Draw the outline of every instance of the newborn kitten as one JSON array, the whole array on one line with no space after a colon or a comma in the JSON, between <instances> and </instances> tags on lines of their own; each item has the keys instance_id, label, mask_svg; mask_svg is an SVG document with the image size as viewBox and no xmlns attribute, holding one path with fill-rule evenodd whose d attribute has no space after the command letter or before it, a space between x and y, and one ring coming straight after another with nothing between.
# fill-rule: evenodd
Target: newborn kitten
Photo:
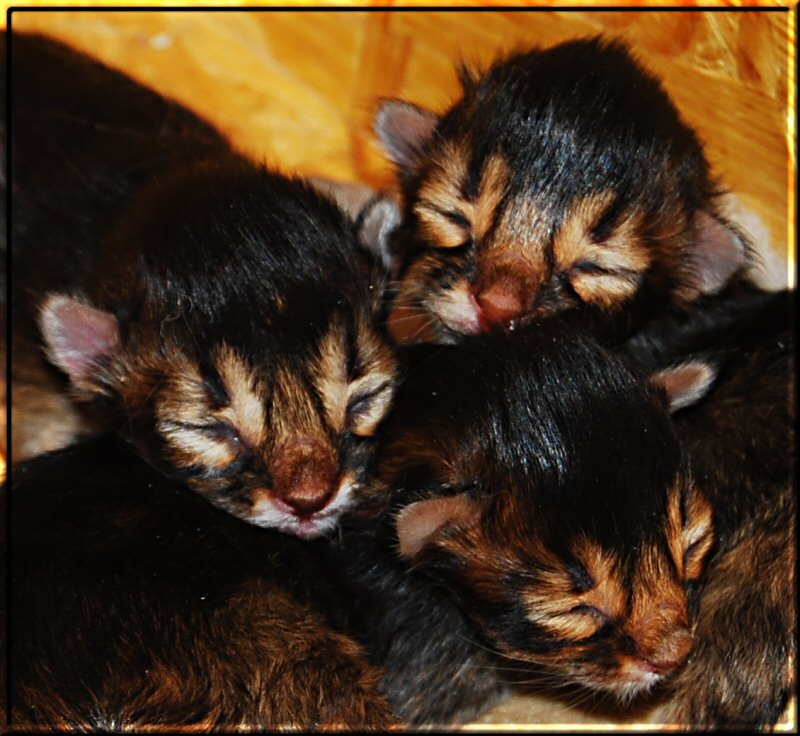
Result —
<instances>
[{"instance_id":1,"label":"newborn kitten","mask_svg":"<svg viewBox=\"0 0 800 736\"><path fill-rule=\"evenodd\" d=\"M795 441L794 292L771 293L736 284L715 297L700 299L693 313L666 315L630 341L625 348L637 369L648 372L699 359L716 364L717 379L703 400L675 414L675 423L689 454L694 473L712 503L719 540L693 604L696 609L695 650L675 681L675 697L667 716L671 723L686 724L696 729L755 729L775 726L796 690L796 552Z\"/></svg>"},{"instance_id":2,"label":"newborn kitten","mask_svg":"<svg viewBox=\"0 0 800 736\"><path fill-rule=\"evenodd\" d=\"M398 716L414 725L448 723L473 717L501 697L509 669L530 677L543 670L559 682L577 684L627 701L652 690L683 664L693 644L685 586L699 578L713 541L711 509L694 484L673 432L665 401L582 331L570 314L529 325L512 336L501 334L473 338L456 347L416 348L413 366L383 427L375 462L373 522L344 521L342 547L333 546L332 571L350 591L357 617L354 629L387 672L382 686Z\"/></svg>"},{"instance_id":3,"label":"newborn kitten","mask_svg":"<svg viewBox=\"0 0 800 736\"><path fill-rule=\"evenodd\" d=\"M686 306L700 294L715 292L746 264L745 238L719 213L718 192L698 138L682 119L657 80L638 65L621 42L591 39L567 42L549 49L518 52L498 60L481 76L461 69L462 96L442 116L399 100L384 102L377 115L376 132L387 154L397 166L405 196L404 225L398 230L394 245L396 293L388 323L396 341L454 343L466 336L498 328L513 328L522 322L562 310L588 307L635 323L666 301Z\"/></svg>"},{"instance_id":4,"label":"newborn kitten","mask_svg":"<svg viewBox=\"0 0 800 736\"><path fill-rule=\"evenodd\" d=\"M14 311L17 332L30 340L38 320L47 355L68 377L77 396L104 406L116 427L151 464L241 519L304 537L327 533L354 500L375 432L392 399L396 362L378 325L383 285L379 267L358 243L354 224L329 199L299 180L281 176L236 154L222 137L188 111L90 59L44 37L12 35L12 99ZM15 405L14 427L25 427L25 406Z\"/></svg>"},{"instance_id":5,"label":"newborn kitten","mask_svg":"<svg viewBox=\"0 0 800 736\"><path fill-rule=\"evenodd\" d=\"M15 466L13 474L11 520L10 716L13 727L38 732L45 728L61 730L143 731L185 727L200 731L349 729L386 731L396 720L377 688L380 672L368 663L361 646L338 630L335 621L344 603L315 560L312 543L249 525L219 510L148 466L116 438L102 437Z\"/></svg>"}]
</instances>

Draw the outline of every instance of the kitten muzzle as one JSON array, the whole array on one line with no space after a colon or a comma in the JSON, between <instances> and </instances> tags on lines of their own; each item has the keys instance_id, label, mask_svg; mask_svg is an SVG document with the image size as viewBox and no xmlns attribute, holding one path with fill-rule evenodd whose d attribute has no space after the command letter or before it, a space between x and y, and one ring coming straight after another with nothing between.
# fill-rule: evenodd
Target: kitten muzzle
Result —
<instances>
[{"instance_id":1,"label":"kitten muzzle","mask_svg":"<svg viewBox=\"0 0 800 736\"><path fill-rule=\"evenodd\" d=\"M332 448L318 440L303 437L294 439L288 442L281 448L274 466L273 475L275 496L294 514L299 517L309 517L325 508L337 492L338 468Z\"/></svg>"}]
</instances>

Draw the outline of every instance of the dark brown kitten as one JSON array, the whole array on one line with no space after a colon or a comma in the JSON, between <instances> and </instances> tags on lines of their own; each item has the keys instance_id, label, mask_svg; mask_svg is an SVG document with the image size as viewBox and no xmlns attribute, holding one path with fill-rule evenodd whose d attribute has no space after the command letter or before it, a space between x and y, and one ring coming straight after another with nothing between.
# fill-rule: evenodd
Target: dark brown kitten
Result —
<instances>
[{"instance_id":1,"label":"dark brown kitten","mask_svg":"<svg viewBox=\"0 0 800 736\"><path fill-rule=\"evenodd\" d=\"M674 721L698 729L752 729L774 727L796 691L796 443L796 378L794 356L794 292L771 293L736 284L719 295L700 299L691 315L668 314L631 340L626 348L638 369L648 372L698 359L716 364L717 379L703 400L676 413L674 421L689 452L694 472L713 505L719 541L693 605L697 608L694 652L674 683L676 694L668 716Z\"/></svg>"},{"instance_id":2,"label":"dark brown kitten","mask_svg":"<svg viewBox=\"0 0 800 736\"><path fill-rule=\"evenodd\" d=\"M620 42L592 39L567 42L549 49L514 53L498 60L480 76L461 69L462 95L442 116L398 100L384 103L377 115L376 131L390 158L397 164L405 197L404 223L394 239L396 295L388 326L398 342L456 342L466 335L504 327L563 310L587 307L611 315L641 318L666 300L684 306L702 293L714 293L747 262L745 239L719 212L718 193L698 138L683 121L657 80L641 68Z\"/></svg>"},{"instance_id":3,"label":"dark brown kitten","mask_svg":"<svg viewBox=\"0 0 800 736\"><path fill-rule=\"evenodd\" d=\"M14 331L30 343L38 324L48 358L67 375L77 397L102 407L112 423L154 467L192 487L216 505L252 523L309 538L332 530L342 512L353 505L374 434L391 401L396 375L395 359L378 325L384 287L379 267L358 243L355 224L333 202L302 181L280 175L239 156L219 134L187 110L77 52L40 36L11 36L13 66L11 98L12 220ZM25 428L32 402L16 396L14 425Z\"/></svg>"},{"instance_id":4,"label":"dark brown kitten","mask_svg":"<svg viewBox=\"0 0 800 736\"><path fill-rule=\"evenodd\" d=\"M336 626L346 603L321 569L311 543L245 523L209 505L186 488L161 476L115 438L100 438L14 466L11 496L10 716L12 728L25 731L163 731L172 729L204 731L387 729L397 722L377 688L380 672L368 663L363 649Z\"/></svg>"},{"instance_id":5,"label":"dark brown kitten","mask_svg":"<svg viewBox=\"0 0 800 736\"><path fill-rule=\"evenodd\" d=\"M334 569L353 596L359 634L387 673L382 685L399 716L413 724L441 724L473 717L498 699L511 671L523 679L547 673L549 679L606 693L626 702L660 685L683 664L693 644L686 587L699 578L714 540L710 507L691 477L674 434L665 400L586 334L569 314L528 325L513 336L501 334L472 338L457 346L415 349L410 370L379 441L374 489L378 514L370 524L346 523L341 548L335 548ZM690 373L692 391L700 373Z\"/></svg>"}]
</instances>

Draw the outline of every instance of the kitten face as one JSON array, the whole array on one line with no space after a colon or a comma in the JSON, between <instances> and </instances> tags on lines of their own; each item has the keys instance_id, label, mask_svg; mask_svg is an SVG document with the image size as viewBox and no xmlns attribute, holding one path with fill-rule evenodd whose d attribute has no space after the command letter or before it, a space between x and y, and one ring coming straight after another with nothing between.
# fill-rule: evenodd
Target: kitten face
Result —
<instances>
[{"instance_id":1,"label":"kitten face","mask_svg":"<svg viewBox=\"0 0 800 736\"><path fill-rule=\"evenodd\" d=\"M377 462L380 488L393 490L399 509L395 519L399 555L411 560L411 570L430 576L449 589L498 652L515 662L548 669L563 679L627 699L651 688L684 663L693 643L685 587L698 578L714 541L710 507L688 474L664 404L613 357L557 318L526 327L511 338L504 335L467 340L458 348L430 351L402 387Z\"/></svg>"},{"instance_id":2,"label":"kitten face","mask_svg":"<svg viewBox=\"0 0 800 736\"><path fill-rule=\"evenodd\" d=\"M300 184L257 172L243 172L205 173L192 181L193 193L188 197L182 181L165 194L134 209L135 228L125 224L112 252L120 259L106 268L93 300L53 294L42 303L40 322L50 358L69 374L76 389L87 398L102 397L118 411L121 431L151 463L170 476L179 478L217 505L251 523L309 538L332 530L342 513L355 503L373 435L391 404L396 376L395 358L376 325L382 287L375 267L357 248L351 227L333 205ZM184 196L187 210L166 219L163 209L179 207Z\"/></svg>"},{"instance_id":3,"label":"kitten face","mask_svg":"<svg viewBox=\"0 0 800 736\"><path fill-rule=\"evenodd\" d=\"M643 290L654 290L680 302L717 290L744 261L743 240L716 214L713 188L700 144L684 124L657 82L638 68L622 47L587 41L516 55L496 63L480 80L463 73L464 96L441 117L402 102L389 102L380 110L375 128L391 158L398 164L406 198L405 224L395 236L397 295L388 324L398 342L456 342L466 335L512 327L536 317L587 306L613 314L630 305Z\"/></svg>"},{"instance_id":4,"label":"kitten face","mask_svg":"<svg viewBox=\"0 0 800 736\"><path fill-rule=\"evenodd\" d=\"M613 694L624 702L656 685L682 665L694 644L688 612L686 586L698 579L713 542L710 506L683 476L668 490L668 506L661 531L653 538L630 539L632 550L614 549L593 534L570 531L566 545L542 528L528 523L530 512L522 500L532 489L517 489L487 505L485 499L459 495L447 497L447 519L412 556L416 569L425 569L449 586L499 653L512 660L548 669L567 681ZM419 518L436 514L431 502L419 501L402 510L397 521L401 552L411 552L402 542L417 538Z\"/></svg>"}]
</instances>

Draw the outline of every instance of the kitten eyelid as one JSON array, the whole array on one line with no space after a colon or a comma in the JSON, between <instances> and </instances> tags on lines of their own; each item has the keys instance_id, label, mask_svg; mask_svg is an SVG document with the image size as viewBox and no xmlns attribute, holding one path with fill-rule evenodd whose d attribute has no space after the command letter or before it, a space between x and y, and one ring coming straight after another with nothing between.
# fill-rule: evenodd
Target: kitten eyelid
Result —
<instances>
[{"instance_id":1,"label":"kitten eyelid","mask_svg":"<svg viewBox=\"0 0 800 736\"><path fill-rule=\"evenodd\" d=\"M577 302L579 304L583 304L584 300L575 288L568 272L562 272L559 276L559 281L560 285L567 295Z\"/></svg>"},{"instance_id":2,"label":"kitten eyelid","mask_svg":"<svg viewBox=\"0 0 800 736\"><path fill-rule=\"evenodd\" d=\"M575 273L593 275L606 275L612 273L608 269L588 261L580 261L569 268L570 272Z\"/></svg>"},{"instance_id":3,"label":"kitten eyelid","mask_svg":"<svg viewBox=\"0 0 800 736\"><path fill-rule=\"evenodd\" d=\"M360 413L356 408L361 405L360 410L367 408L368 404L383 392L391 388L393 382L389 379L385 379L376 385L363 389L358 388L353 391L354 395L349 398L347 408L348 415Z\"/></svg>"},{"instance_id":4,"label":"kitten eyelid","mask_svg":"<svg viewBox=\"0 0 800 736\"><path fill-rule=\"evenodd\" d=\"M612 620L610 616L609 616L599 609L589 604L582 603L574 606L569 610L569 614L587 615L591 615L599 621L605 624L611 623Z\"/></svg>"}]
</instances>

